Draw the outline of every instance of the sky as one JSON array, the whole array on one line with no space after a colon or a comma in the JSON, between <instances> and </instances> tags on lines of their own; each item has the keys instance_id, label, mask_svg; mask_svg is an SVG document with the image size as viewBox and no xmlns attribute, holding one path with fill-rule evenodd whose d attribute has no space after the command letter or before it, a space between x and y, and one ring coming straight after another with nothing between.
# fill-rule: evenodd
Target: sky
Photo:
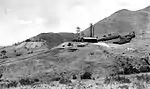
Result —
<instances>
[{"instance_id":1,"label":"sky","mask_svg":"<svg viewBox=\"0 0 150 89\"><path fill-rule=\"evenodd\" d=\"M115 12L121 9L138 10L146 7L150 5L150 0L0 0L0 45L2 46L6 45L10 45L24 40L31 37L36 36L37 34L49 32L76 32L76 27L80 27L82 31L83 30L90 26L88 25L91 23L95 23L100 20L104 18L109 16Z\"/></svg>"}]
</instances>

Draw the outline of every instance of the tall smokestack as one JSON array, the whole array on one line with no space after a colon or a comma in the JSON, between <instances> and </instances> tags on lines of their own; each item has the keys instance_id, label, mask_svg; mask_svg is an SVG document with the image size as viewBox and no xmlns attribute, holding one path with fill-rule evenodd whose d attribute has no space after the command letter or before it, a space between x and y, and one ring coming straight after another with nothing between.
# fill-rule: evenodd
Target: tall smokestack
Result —
<instances>
[{"instance_id":1,"label":"tall smokestack","mask_svg":"<svg viewBox=\"0 0 150 89\"><path fill-rule=\"evenodd\" d=\"M91 22L90 27L90 37L93 37L93 24Z\"/></svg>"},{"instance_id":2,"label":"tall smokestack","mask_svg":"<svg viewBox=\"0 0 150 89\"><path fill-rule=\"evenodd\" d=\"M94 24L93 26L93 38L94 36Z\"/></svg>"}]
</instances>

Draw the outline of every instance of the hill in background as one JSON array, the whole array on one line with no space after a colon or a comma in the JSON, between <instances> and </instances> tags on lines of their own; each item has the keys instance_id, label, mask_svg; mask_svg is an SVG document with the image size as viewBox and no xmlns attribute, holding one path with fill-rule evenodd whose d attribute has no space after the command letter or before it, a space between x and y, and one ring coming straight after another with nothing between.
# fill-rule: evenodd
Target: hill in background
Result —
<instances>
[{"instance_id":1,"label":"hill in background","mask_svg":"<svg viewBox=\"0 0 150 89\"><path fill-rule=\"evenodd\" d=\"M150 7L146 7L146 8L136 11L132 11L125 9L120 10L116 12L110 16L94 24L95 31L94 32L95 36L102 37L104 35L106 35L112 33L117 33L121 35L128 34L130 32L135 31L137 35L142 34L140 33L145 32L149 33L150 29L149 31L150 25ZM90 28L87 28L87 29L83 31L84 35L89 36L90 34Z\"/></svg>"}]
</instances>

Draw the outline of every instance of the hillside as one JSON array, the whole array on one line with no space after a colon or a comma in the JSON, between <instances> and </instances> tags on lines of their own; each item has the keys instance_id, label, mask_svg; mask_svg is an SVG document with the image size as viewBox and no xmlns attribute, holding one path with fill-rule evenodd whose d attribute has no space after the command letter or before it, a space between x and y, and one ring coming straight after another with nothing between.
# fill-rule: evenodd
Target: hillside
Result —
<instances>
[{"instance_id":1,"label":"hillside","mask_svg":"<svg viewBox=\"0 0 150 89\"><path fill-rule=\"evenodd\" d=\"M56 46L57 46L62 43L66 41L71 41L75 36L75 34L71 33L42 33L38 35L34 37L33 37L21 42L15 44L11 46L2 47L0 50L1 54L0 55L0 59L11 58L17 57L20 56L26 56L30 54L42 52L46 50L48 50Z\"/></svg>"},{"instance_id":2,"label":"hillside","mask_svg":"<svg viewBox=\"0 0 150 89\"><path fill-rule=\"evenodd\" d=\"M142 32L146 32L149 33L150 29L149 31L150 25L149 26L150 22L149 24L150 18L150 14L149 16L150 11L150 7L146 7L146 8L136 11L132 11L125 9L120 10L111 15L112 16L107 17L100 21L94 24L94 28L95 30L94 32L95 36L102 37L104 35L106 35L112 33L118 33L122 35L127 34L130 32L135 31L139 36ZM84 35L89 36L90 34L89 35L90 28L87 28L87 29L83 31Z\"/></svg>"},{"instance_id":3,"label":"hillside","mask_svg":"<svg viewBox=\"0 0 150 89\"><path fill-rule=\"evenodd\" d=\"M0 49L0 88L17 89L79 89L150 89L150 74L149 76L150 68L150 56L149 25L149 15L150 7L136 11L130 11L125 9L118 11L110 16L95 24L95 35L100 37L112 33L118 34L107 38L101 39L101 41L97 43L77 42L70 42L77 36L72 33L43 33L33 37L21 42L15 44L11 46L7 46ZM114 44L109 39L116 38L120 37L122 39L131 38L133 37L132 41L125 44ZM84 32L85 35L89 36L89 27ZM102 42L102 40L109 40L108 42ZM115 42L121 42L115 40Z\"/></svg>"},{"instance_id":4,"label":"hillside","mask_svg":"<svg viewBox=\"0 0 150 89\"><path fill-rule=\"evenodd\" d=\"M74 33L42 33L32 38L30 38L32 42L33 41L42 41L46 42L46 43L49 49L50 48L57 46L62 43L68 41L70 41L74 39L75 35Z\"/></svg>"}]
</instances>

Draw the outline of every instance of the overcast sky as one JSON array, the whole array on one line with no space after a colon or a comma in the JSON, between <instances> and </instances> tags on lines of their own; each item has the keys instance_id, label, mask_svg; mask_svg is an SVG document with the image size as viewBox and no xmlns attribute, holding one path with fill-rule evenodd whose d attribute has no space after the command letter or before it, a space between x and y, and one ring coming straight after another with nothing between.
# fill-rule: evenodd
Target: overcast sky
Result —
<instances>
[{"instance_id":1,"label":"overcast sky","mask_svg":"<svg viewBox=\"0 0 150 89\"><path fill-rule=\"evenodd\" d=\"M0 0L0 45L9 45L19 41L22 41L26 39L36 35L40 33L47 32L75 32L77 26L81 27L82 31L83 30L89 26L89 23L94 23L110 15L118 10L123 9L136 10L144 8L150 5L150 0Z\"/></svg>"}]
</instances>

